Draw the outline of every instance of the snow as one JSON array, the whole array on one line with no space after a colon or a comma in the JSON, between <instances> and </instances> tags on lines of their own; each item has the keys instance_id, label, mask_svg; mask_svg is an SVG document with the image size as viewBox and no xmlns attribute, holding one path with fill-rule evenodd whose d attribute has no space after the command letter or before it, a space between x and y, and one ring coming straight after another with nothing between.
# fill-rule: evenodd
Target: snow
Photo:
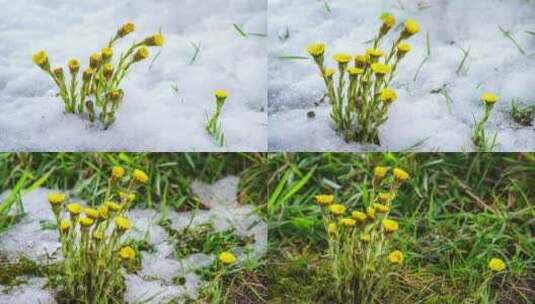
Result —
<instances>
[{"instance_id":1,"label":"snow","mask_svg":"<svg viewBox=\"0 0 535 304\"><path fill-rule=\"evenodd\" d=\"M250 259L258 259L265 255L267 248L268 228L266 223L255 211L253 206L239 204L237 200L239 177L228 176L210 185L197 181L192 182L192 191L208 209L180 213L170 210L163 215L156 210L135 208L128 211L127 217L134 223L134 227L125 234L123 238L145 240L154 248L154 252L143 252L141 271L134 274L125 274L127 288L125 298L128 303L142 302L147 303L165 303L173 299L197 298L199 289L207 284L194 272L200 268L211 265L217 258L216 254L193 254L178 260L168 234L158 223L163 218L170 222L173 229L180 230L187 226L193 227L210 222L216 231L234 230L239 237L253 237L254 242L243 248L232 248L240 263ZM17 223L0 235L0 252L12 261L23 255L41 264L61 259L60 246L56 230L42 230L41 221L53 221L53 214L46 197L52 190L41 188L23 195L21 199L26 215ZM41 299L43 303L53 303L49 291L43 289L43 278L31 278L28 283L10 290L4 295L0 294L0 303L9 303L3 299L16 300L25 299L33 303ZM177 285L173 280L178 277L186 279L184 285ZM0 284L0 292L4 288Z\"/></svg>"},{"instance_id":2,"label":"snow","mask_svg":"<svg viewBox=\"0 0 535 304\"><path fill-rule=\"evenodd\" d=\"M267 38L255 35L241 37L232 24L237 24L247 32L266 34L266 1L248 0L151 0L84 1L46 0L24 0L14 1L0 0L2 23L0 27L0 105L0 150L93 151L227 151L261 151L266 149L267 135L265 104L266 100ZM88 120L64 113L63 104L57 97L53 81L31 62L31 54L42 49L46 50L53 65L64 65L70 57L80 58L84 67L91 52L99 50L120 25L127 21L133 21L138 29L120 44L120 50L126 47L135 39L140 39L161 29L166 37L166 43L153 66L149 68L158 49L152 47L150 60L137 64L122 85L127 95L119 111L116 123L108 130L104 131L97 126L91 126ZM221 115L222 127L228 142L228 148L218 147L204 129L207 113L211 113L215 107L214 89L227 89L231 93ZM198 60L190 65L194 52L191 43L201 44ZM171 88L176 85L178 93Z\"/></svg>"},{"instance_id":3,"label":"snow","mask_svg":"<svg viewBox=\"0 0 535 304\"><path fill-rule=\"evenodd\" d=\"M268 73L269 93L269 149L297 151L339 151L384 150L395 151L404 150L424 140L417 148L422 151L470 151L474 149L470 139L474 116L481 118L484 108L478 98L483 91L495 92L501 97L487 126L491 135L497 131L498 151L535 151L535 127L523 127L514 123L508 113L512 99L518 99L526 105L535 104L535 37L524 31L535 31L535 3L522 0L429 0L425 1L391 0L346 0L328 1L331 12L326 9L323 1L297 0L270 0L268 5L269 41L270 48ZM331 55L337 52L361 53L368 47L364 42L372 38L380 26L378 18L383 12L391 12L401 21L410 18L418 20L422 28L421 33L410 39L413 49L400 66L393 86L398 90L399 98L391 108L390 118L380 129L381 146L366 146L356 143L346 144L334 131L329 116L329 106L325 103L315 106L325 91L316 67L311 60L280 60L279 56L292 55L307 56L304 50L310 43L320 41L327 43L328 62L332 65ZM418 67L426 56L426 32L430 37L431 55L414 82L413 79ZM510 40L501 33L498 26L510 31L528 55L523 56ZM429 92L446 85L453 102L449 108L442 95ZM456 73L463 55L461 48L472 50L460 75ZM289 28L290 38L284 41L279 38ZM308 111L315 111L315 118L307 118ZM428 8L418 9L421 4L427 4Z\"/></svg>"}]
</instances>

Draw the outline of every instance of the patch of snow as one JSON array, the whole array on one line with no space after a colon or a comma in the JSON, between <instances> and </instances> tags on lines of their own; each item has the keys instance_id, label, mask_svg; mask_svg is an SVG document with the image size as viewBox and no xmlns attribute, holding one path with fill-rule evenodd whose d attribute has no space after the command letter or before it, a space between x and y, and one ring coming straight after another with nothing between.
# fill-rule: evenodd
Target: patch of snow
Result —
<instances>
[{"instance_id":1,"label":"patch of snow","mask_svg":"<svg viewBox=\"0 0 535 304\"><path fill-rule=\"evenodd\" d=\"M43 288L47 281L45 278L28 278L27 282L18 286L11 288L4 287L0 284L0 303L10 304L25 303L54 304L57 304L49 290L46 290Z\"/></svg>"}]
</instances>

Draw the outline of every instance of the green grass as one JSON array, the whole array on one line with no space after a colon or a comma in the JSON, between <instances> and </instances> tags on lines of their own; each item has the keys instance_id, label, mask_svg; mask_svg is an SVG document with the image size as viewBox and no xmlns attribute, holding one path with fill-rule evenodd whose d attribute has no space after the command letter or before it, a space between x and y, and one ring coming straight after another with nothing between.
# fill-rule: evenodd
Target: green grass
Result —
<instances>
[{"instance_id":1,"label":"green grass","mask_svg":"<svg viewBox=\"0 0 535 304\"><path fill-rule=\"evenodd\" d=\"M411 182L403 187L395 204L393 217L400 221L401 229L393 242L407 254L403 271L392 276L390 292L384 295L384 303L529 303L535 300L535 246L532 236L535 231L534 214L535 191L532 186L535 181L535 154L464 154L460 153L444 154L421 153L416 154L371 153L367 154L302 153L298 154L269 154L272 176L269 180L272 201L281 203L269 203L270 245L268 275L270 282L269 298L272 303L329 303L330 284L323 254L326 247L320 220L319 208L312 202L313 195L321 193L334 193L339 200L347 205L359 206L360 182L375 165L383 164L405 168L412 174ZM493 255L505 259L508 269L492 281L492 289L481 288L488 261Z\"/></svg>"}]
</instances>

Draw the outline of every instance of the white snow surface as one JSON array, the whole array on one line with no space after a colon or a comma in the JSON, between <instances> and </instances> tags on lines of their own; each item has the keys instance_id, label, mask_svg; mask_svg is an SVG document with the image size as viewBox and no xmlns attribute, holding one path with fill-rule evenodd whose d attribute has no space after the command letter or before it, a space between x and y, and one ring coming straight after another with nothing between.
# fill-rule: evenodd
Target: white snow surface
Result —
<instances>
[{"instance_id":1,"label":"white snow surface","mask_svg":"<svg viewBox=\"0 0 535 304\"><path fill-rule=\"evenodd\" d=\"M266 15L267 2L263 0L116 0L112 1L98 0L77 1L59 0L0 0L0 42L0 150L33 151L227 151L262 151L266 149L267 137L266 97L267 39L257 35L241 36L232 24L237 24L246 32L263 34L267 32ZM136 25L136 32L126 37L119 45L119 50L126 49L134 39L138 40L161 29L166 38L166 43L150 69L151 62L160 49L152 47L150 59L136 65L122 84L126 94L115 124L108 130L104 131L97 126L91 126L88 120L64 113L63 104L55 95L57 91L51 79L31 62L31 55L40 49L47 50L53 67L61 65L65 68L68 58L79 58L83 68L87 66L90 53L100 50L125 21L133 21ZM213 94L215 89L226 89L231 93L221 114L222 126L229 147L218 147L205 130L206 113L211 114L215 107L215 98ZM201 48L197 61L189 65L195 51L191 43L200 44ZM171 88L176 85L178 93Z\"/></svg>"},{"instance_id":2,"label":"white snow surface","mask_svg":"<svg viewBox=\"0 0 535 304\"><path fill-rule=\"evenodd\" d=\"M424 0L419 1L399 0L327 0L331 13L325 8L324 1L298 0L270 0L268 5L269 41L270 46L268 75L269 97L269 150L316 151L405 150L422 140L426 141L416 149L424 151L470 151L474 149L470 139L474 115L481 118L484 108L478 97L484 91L496 92L502 98L495 107L487 128L490 135L497 131L498 151L535 151L535 127L523 127L513 122L508 113L512 99L518 99L525 105L535 105L535 37L525 31L535 31L535 2L520 0ZM315 107L323 94L324 88L313 60L280 60L280 56L294 55L307 56L304 48L311 43L320 41L327 44L327 62L333 67L332 55L337 52L362 53L368 46L364 43L373 38L381 24L379 17L384 12L391 12L401 22L410 17L420 21L422 32L409 40L413 48L399 67L393 86L398 92L399 98L391 107L389 119L380 129L381 146L367 146L345 143L333 130L327 102ZM420 64L426 56L426 33L429 33L431 55L414 82L413 79ZM442 95L429 92L446 84L452 101L450 110ZM526 52L526 57L499 30L499 26L509 31ZM455 74L463 56L460 48L471 49L470 54L460 75ZM283 41L279 38L289 28L290 38ZM307 111L315 111L316 118L307 118ZM391 40L383 47L390 49ZM428 8L421 9L422 4Z\"/></svg>"},{"instance_id":3,"label":"white snow surface","mask_svg":"<svg viewBox=\"0 0 535 304\"><path fill-rule=\"evenodd\" d=\"M158 223L162 218L163 214L151 209L131 209L127 216L135 225L123 238L145 239L156 249L151 253L143 252L142 267L138 273L125 275L127 288L125 298L128 303L166 303L173 299L182 300L198 297L198 289L206 285L195 272L197 269L211 265L217 258L215 254L193 254L182 259L177 259L167 233ZM211 185L196 181L192 185L192 191L209 210L182 212L169 211L165 213L165 218L170 221L173 229L179 230L188 226L192 228L205 223L210 223L219 231L234 229L236 234L242 237L253 236L255 241L247 246L232 249L240 263L250 258L259 259L264 255L267 249L268 226L255 211L253 206L239 204L237 198L239 177L228 176ZM0 235L0 252L12 261L23 255L39 263L44 263L62 258L59 248L58 233L54 230L41 230L41 221L53 221L53 214L46 198L49 189L38 189L23 196L22 201L26 215L16 224ZM42 303L54 303L50 290L43 289L46 282L41 278L29 278L28 283L6 291L0 284L0 303L17 303L22 300L26 303L42 301ZM185 278L185 285L176 285L172 280L177 277Z\"/></svg>"}]
</instances>

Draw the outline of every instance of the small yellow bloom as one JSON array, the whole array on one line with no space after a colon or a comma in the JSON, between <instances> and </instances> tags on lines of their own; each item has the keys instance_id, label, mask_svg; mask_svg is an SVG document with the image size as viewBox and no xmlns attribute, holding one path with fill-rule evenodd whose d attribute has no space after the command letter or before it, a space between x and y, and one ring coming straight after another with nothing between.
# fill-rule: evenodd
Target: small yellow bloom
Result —
<instances>
[{"instance_id":1,"label":"small yellow bloom","mask_svg":"<svg viewBox=\"0 0 535 304\"><path fill-rule=\"evenodd\" d=\"M79 61L76 59L70 59L68 62L68 66L71 73L71 74L75 74L78 73L80 66Z\"/></svg>"},{"instance_id":2,"label":"small yellow bloom","mask_svg":"<svg viewBox=\"0 0 535 304\"><path fill-rule=\"evenodd\" d=\"M494 94L489 92L486 92L481 95L481 101L488 105L494 105L499 99L499 97L498 96Z\"/></svg>"},{"instance_id":3,"label":"small yellow bloom","mask_svg":"<svg viewBox=\"0 0 535 304\"><path fill-rule=\"evenodd\" d=\"M115 103L116 103L122 100L123 94L124 94L122 90L113 90L115 91L108 92L106 95L107 98Z\"/></svg>"},{"instance_id":4,"label":"small yellow bloom","mask_svg":"<svg viewBox=\"0 0 535 304\"><path fill-rule=\"evenodd\" d=\"M372 58L377 59L384 56L384 52L382 50L378 49L371 49L371 48L366 51L366 53L367 55Z\"/></svg>"},{"instance_id":5,"label":"small yellow bloom","mask_svg":"<svg viewBox=\"0 0 535 304\"><path fill-rule=\"evenodd\" d=\"M81 226L85 228L87 228L91 226L94 222L94 220L90 218L86 217L81 217L79 221Z\"/></svg>"},{"instance_id":6,"label":"small yellow bloom","mask_svg":"<svg viewBox=\"0 0 535 304\"><path fill-rule=\"evenodd\" d=\"M85 70L84 69L83 75L83 79L85 82L89 82L93 76L94 74L94 70L90 68L89 68Z\"/></svg>"},{"instance_id":7,"label":"small yellow bloom","mask_svg":"<svg viewBox=\"0 0 535 304\"><path fill-rule=\"evenodd\" d=\"M118 30L117 35L121 38L135 31L135 24L131 22L127 22Z\"/></svg>"},{"instance_id":8,"label":"small yellow bloom","mask_svg":"<svg viewBox=\"0 0 535 304\"><path fill-rule=\"evenodd\" d=\"M86 208L84 211L87 217L91 219L96 220L99 216L99 211L95 209L91 208Z\"/></svg>"},{"instance_id":9,"label":"small yellow bloom","mask_svg":"<svg viewBox=\"0 0 535 304\"><path fill-rule=\"evenodd\" d=\"M317 203L321 205L329 205L333 203L334 201L334 195L331 195L324 194L320 195L317 195L314 197Z\"/></svg>"},{"instance_id":10,"label":"small yellow bloom","mask_svg":"<svg viewBox=\"0 0 535 304\"><path fill-rule=\"evenodd\" d=\"M399 250L393 250L388 256L388 260L393 264L402 264L404 259L404 257L403 253Z\"/></svg>"},{"instance_id":11,"label":"small yellow bloom","mask_svg":"<svg viewBox=\"0 0 535 304\"><path fill-rule=\"evenodd\" d=\"M108 208L108 209L114 212L120 211L122 206L112 201L108 201L103 204Z\"/></svg>"},{"instance_id":12,"label":"small yellow bloom","mask_svg":"<svg viewBox=\"0 0 535 304\"><path fill-rule=\"evenodd\" d=\"M399 225L396 221L388 219L384 219L382 222L384 228L386 232L394 232L398 230L399 229Z\"/></svg>"},{"instance_id":13,"label":"small yellow bloom","mask_svg":"<svg viewBox=\"0 0 535 304\"><path fill-rule=\"evenodd\" d=\"M391 73L392 69L393 68L389 65L388 65L381 63L373 63L371 66L372 70L375 74L379 76L383 76L387 74Z\"/></svg>"},{"instance_id":14,"label":"small yellow bloom","mask_svg":"<svg viewBox=\"0 0 535 304\"><path fill-rule=\"evenodd\" d=\"M74 203L70 203L72 204L68 204L67 207L68 212L72 215L79 215L81 212L82 208L80 204Z\"/></svg>"},{"instance_id":15,"label":"small yellow bloom","mask_svg":"<svg viewBox=\"0 0 535 304\"><path fill-rule=\"evenodd\" d=\"M124 261L129 261L134 259L136 255L135 251L129 246L125 246L120 249L118 254L120 258Z\"/></svg>"},{"instance_id":16,"label":"small yellow bloom","mask_svg":"<svg viewBox=\"0 0 535 304\"><path fill-rule=\"evenodd\" d=\"M149 56L149 52L148 48L144 47L140 47L134 55L134 61L137 62L147 59Z\"/></svg>"},{"instance_id":17,"label":"small yellow bloom","mask_svg":"<svg viewBox=\"0 0 535 304\"><path fill-rule=\"evenodd\" d=\"M227 98L228 98L229 94L228 91L220 89L219 89L217 90L216 90L214 94L215 94L216 99L223 100Z\"/></svg>"},{"instance_id":18,"label":"small yellow bloom","mask_svg":"<svg viewBox=\"0 0 535 304\"><path fill-rule=\"evenodd\" d=\"M489 261L488 266L491 270L496 272L500 272L506 269L506 265L504 261L502 259L498 258L493 258Z\"/></svg>"},{"instance_id":19,"label":"small yellow bloom","mask_svg":"<svg viewBox=\"0 0 535 304\"><path fill-rule=\"evenodd\" d=\"M389 29L393 28L396 22L396 18L392 15L391 14L387 14L382 18L383 22L383 27L385 27L385 29Z\"/></svg>"},{"instance_id":20,"label":"small yellow bloom","mask_svg":"<svg viewBox=\"0 0 535 304\"><path fill-rule=\"evenodd\" d=\"M345 213L346 209L347 208L343 205L339 204L333 204L328 207L330 212L335 215L341 215Z\"/></svg>"},{"instance_id":21,"label":"small yellow bloom","mask_svg":"<svg viewBox=\"0 0 535 304\"><path fill-rule=\"evenodd\" d=\"M390 103L396 101L398 97L396 91L390 88L385 88L379 92L379 100L385 103Z\"/></svg>"},{"instance_id":22,"label":"small yellow bloom","mask_svg":"<svg viewBox=\"0 0 535 304\"><path fill-rule=\"evenodd\" d=\"M144 40L144 44L147 46L157 46L162 47L165 41L165 40L164 36L160 33L158 33L148 37Z\"/></svg>"},{"instance_id":23,"label":"small yellow bloom","mask_svg":"<svg viewBox=\"0 0 535 304\"><path fill-rule=\"evenodd\" d=\"M335 223L332 222L327 225L327 231L329 234L333 234L336 233L337 227L336 223Z\"/></svg>"},{"instance_id":24,"label":"small yellow bloom","mask_svg":"<svg viewBox=\"0 0 535 304\"><path fill-rule=\"evenodd\" d=\"M364 73L364 70L360 68L354 67L349 67L351 68L347 68L349 69L347 70L350 76L356 76L360 75Z\"/></svg>"},{"instance_id":25,"label":"small yellow bloom","mask_svg":"<svg viewBox=\"0 0 535 304\"><path fill-rule=\"evenodd\" d=\"M358 211L353 211L352 214L352 218L360 222L364 222L367 218L367 216L364 212Z\"/></svg>"},{"instance_id":26,"label":"small yellow bloom","mask_svg":"<svg viewBox=\"0 0 535 304\"><path fill-rule=\"evenodd\" d=\"M42 50L32 55L32 61L37 65L43 69L45 69L49 68L49 64L48 55L45 51Z\"/></svg>"},{"instance_id":27,"label":"small yellow bloom","mask_svg":"<svg viewBox=\"0 0 535 304\"><path fill-rule=\"evenodd\" d=\"M404 182L408 180L410 177L410 175L404 170L400 168L394 168L393 172L395 180L400 182Z\"/></svg>"},{"instance_id":28,"label":"small yellow bloom","mask_svg":"<svg viewBox=\"0 0 535 304\"><path fill-rule=\"evenodd\" d=\"M118 229L122 231L128 230L131 226L131 223L127 218L120 216L115 219L115 223Z\"/></svg>"},{"instance_id":29,"label":"small yellow bloom","mask_svg":"<svg viewBox=\"0 0 535 304\"><path fill-rule=\"evenodd\" d=\"M348 54L341 53L333 55L333 59L338 63L341 64L345 64L349 63L352 59L352 56Z\"/></svg>"},{"instance_id":30,"label":"small yellow bloom","mask_svg":"<svg viewBox=\"0 0 535 304\"><path fill-rule=\"evenodd\" d=\"M407 19L405 23L405 27L403 32L405 36L411 36L418 33L420 30L420 26L417 21L416 21L412 19Z\"/></svg>"},{"instance_id":31,"label":"small yellow bloom","mask_svg":"<svg viewBox=\"0 0 535 304\"><path fill-rule=\"evenodd\" d=\"M369 243L371 241L371 237L370 234L364 234L360 236L360 240L366 243Z\"/></svg>"},{"instance_id":32,"label":"small yellow bloom","mask_svg":"<svg viewBox=\"0 0 535 304\"><path fill-rule=\"evenodd\" d=\"M223 252L219 254L218 258L220 262L226 265L234 264L236 261L236 257L230 252Z\"/></svg>"},{"instance_id":33,"label":"small yellow bloom","mask_svg":"<svg viewBox=\"0 0 535 304\"><path fill-rule=\"evenodd\" d=\"M98 240L96 241L101 241L104 237L104 235L102 231L94 231L92 235L93 239Z\"/></svg>"},{"instance_id":34,"label":"small yellow bloom","mask_svg":"<svg viewBox=\"0 0 535 304\"><path fill-rule=\"evenodd\" d=\"M113 75L114 69L113 65L110 63L105 63L103 67L103 74L106 79L109 79Z\"/></svg>"},{"instance_id":35,"label":"small yellow bloom","mask_svg":"<svg viewBox=\"0 0 535 304\"><path fill-rule=\"evenodd\" d=\"M125 170L123 167L119 166L114 166L112 167L111 176L113 180L117 180L121 179L124 175L125 174Z\"/></svg>"},{"instance_id":36,"label":"small yellow bloom","mask_svg":"<svg viewBox=\"0 0 535 304\"><path fill-rule=\"evenodd\" d=\"M101 53L93 53L90 57L90 67L94 69L98 68L100 65L102 61L102 57Z\"/></svg>"},{"instance_id":37,"label":"small yellow bloom","mask_svg":"<svg viewBox=\"0 0 535 304\"><path fill-rule=\"evenodd\" d=\"M71 221L67 219L62 219L60 222L60 228L61 232L65 233L66 232L70 229L71 225Z\"/></svg>"},{"instance_id":38,"label":"small yellow bloom","mask_svg":"<svg viewBox=\"0 0 535 304\"><path fill-rule=\"evenodd\" d=\"M121 201L127 201L125 202L130 203L132 202L136 199L136 195L135 193L131 193L119 192L119 195L121 199Z\"/></svg>"},{"instance_id":39,"label":"small yellow bloom","mask_svg":"<svg viewBox=\"0 0 535 304\"><path fill-rule=\"evenodd\" d=\"M361 55L363 54L359 54L355 56L355 67L360 68L362 68L366 66L369 61L369 58L367 54Z\"/></svg>"},{"instance_id":40,"label":"small yellow bloom","mask_svg":"<svg viewBox=\"0 0 535 304\"><path fill-rule=\"evenodd\" d=\"M332 78L336 72L336 70L332 68L326 68L324 71L324 75L322 76L325 76L327 78Z\"/></svg>"},{"instance_id":41,"label":"small yellow bloom","mask_svg":"<svg viewBox=\"0 0 535 304\"><path fill-rule=\"evenodd\" d=\"M378 203L374 203L373 206L376 212L379 213L385 213L389 211L389 207L386 206Z\"/></svg>"},{"instance_id":42,"label":"small yellow bloom","mask_svg":"<svg viewBox=\"0 0 535 304\"><path fill-rule=\"evenodd\" d=\"M99 205L98 212L99 219L104 220L108 218L108 215L109 209L107 205L104 204L100 206Z\"/></svg>"},{"instance_id":43,"label":"small yellow bloom","mask_svg":"<svg viewBox=\"0 0 535 304\"><path fill-rule=\"evenodd\" d=\"M394 194L387 192L382 192L378 194L380 200L385 204L393 200L394 196Z\"/></svg>"},{"instance_id":44,"label":"small yellow bloom","mask_svg":"<svg viewBox=\"0 0 535 304\"><path fill-rule=\"evenodd\" d=\"M376 212L374 208L372 207L374 206L369 206L368 208L367 206L366 212L368 217L373 220L375 219Z\"/></svg>"},{"instance_id":45,"label":"small yellow bloom","mask_svg":"<svg viewBox=\"0 0 535 304\"><path fill-rule=\"evenodd\" d=\"M356 221L354 219L350 218L344 218L340 220L340 224L346 227L352 227L356 225Z\"/></svg>"},{"instance_id":46,"label":"small yellow bloom","mask_svg":"<svg viewBox=\"0 0 535 304\"><path fill-rule=\"evenodd\" d=\"M102 57L104 61L107 61L112 58L113 54L113 49L108 47L106 47L101 50Z\"/></svg>"},{"instance_id":47,"label":"small yellow bloom","mask_svg":"<svg viewBox=\"0 0 535 304\"><path fill-rule=\"evenodd\" d=\"M386 167L380 166L376 166L374 170L374 176L381 179L385 177L386 173L388 172L388 168Z\"/></svg>"},{"instance_id":48,"label":"small yellow bloom","mask_svg":"<svg viewBox=\"0 0 535 304\"><path fill-rule=\"evenodd\" d=\"M145 183L147 182L149 178L147 174L143 171L139 169L135 169L132 174L133 180L139 183Z\"/></svg>"},{"instance_id":49,"label":"small yellow bloom","mask_svg":"<svg viewBox=\"0 0 535 304\"><path fill-rule=\"evenodd\" d=\"M402 42L397 45L397 49L398 53L403 54L405 54L411 51L412 48L410 44L408 43Z\"/></svg>"},{"instance_id":50,"label":"small yellow bloom","mask_svg":"<svg viewBox=\"0 0 535 304\"><path fill-rule=\"evenodd\" d=\"M60 192L55 192L48 194L47 197L48 200L51 205L61 205L65 200L65 194L64 194Z\"/></svg>"},{"instance_id":51,"label":"small yellow bloom","mask_svg":"<svg viewBox=\"0 0 535 304\"><path fill-rule=\"evenodd\" d=\"M315 43L313 44L312 44L307 47L307 51L311 56L315 57L319 57L324 55L326 49L326 45L323 43Z\"/></svg>"}]
</instances>

